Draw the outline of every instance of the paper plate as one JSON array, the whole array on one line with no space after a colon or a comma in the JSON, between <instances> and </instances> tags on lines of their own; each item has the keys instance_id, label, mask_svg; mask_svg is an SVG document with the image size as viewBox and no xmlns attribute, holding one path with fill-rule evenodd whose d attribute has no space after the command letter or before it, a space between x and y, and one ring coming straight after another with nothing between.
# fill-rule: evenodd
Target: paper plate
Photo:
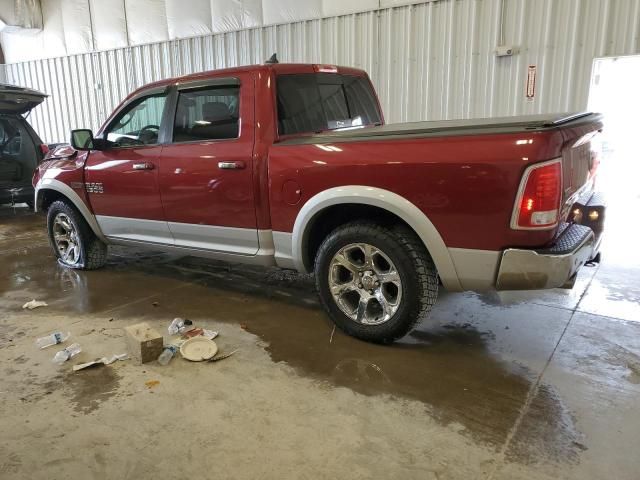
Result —
<instances>
[{"instance_id":1,"label":"paper plate","mask_svg":"<svg viewBox=\"0 0 640 480\"><path fill-rule=\"evenodd\" d=\"M183 358L195 362L208 360L212 358L216 355L218 348L215 342L202 336L194 337L187 340L181 345L180 352Z\"/></svg>"}]
</instances>

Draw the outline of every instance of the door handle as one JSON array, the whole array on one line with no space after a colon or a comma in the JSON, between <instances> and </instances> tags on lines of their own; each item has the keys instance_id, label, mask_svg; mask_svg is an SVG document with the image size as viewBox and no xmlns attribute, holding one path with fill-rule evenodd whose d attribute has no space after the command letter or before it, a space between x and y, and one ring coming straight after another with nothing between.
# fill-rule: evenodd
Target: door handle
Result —
<instances>
[{"instance_id":1,"label":"door handle","mask_svg":"<svg viewBox=\"0 0 640 480\"><path fill-rule=\"evenodd\" d=\"M144 163L134 163L133 165L133 169L136 170L153 170L154 168L154 164L150 162L146 162Z\"/></svg>"},{"instance_id":2,"label":"door handle","mask_svg":"<svg viewBox=\"0 0 640 480\"><path fill-rule=\"evenodd\" d=\"M241 161L220 161L222 162L218 162L218 167L221 169L244 169L245 167L245 162Z\"/></svg>"}]
</instances>

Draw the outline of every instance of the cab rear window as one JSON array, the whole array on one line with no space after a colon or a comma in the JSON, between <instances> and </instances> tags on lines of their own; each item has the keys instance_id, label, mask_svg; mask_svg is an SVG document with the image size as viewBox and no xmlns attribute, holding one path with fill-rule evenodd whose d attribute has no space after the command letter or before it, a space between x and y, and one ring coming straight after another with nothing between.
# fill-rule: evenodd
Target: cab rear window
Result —
<instances>
[{"instance_id":1,"label":"cab rear window","mask_svg":"<svg viewBox=\"0 0 640 480\"><path fill-rule=\"evenodd\" d=\"M365 77L327 73L318 73L314 74L301 74L281 75L277 77L278 125L280 135L303 133L310 133L378 124L382 121L377 101L370 83Z\"/></svg>"}]
</instances>

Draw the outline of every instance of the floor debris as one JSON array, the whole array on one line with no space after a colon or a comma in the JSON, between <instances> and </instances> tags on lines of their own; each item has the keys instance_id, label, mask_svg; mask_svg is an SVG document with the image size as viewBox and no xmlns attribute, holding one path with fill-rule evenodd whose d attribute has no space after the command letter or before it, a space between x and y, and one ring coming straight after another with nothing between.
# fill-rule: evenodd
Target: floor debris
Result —
<instances>
[{"instance_id":1,"label":"floor debris","mask_svg":"<svg viewBox=\"0 0 640 480\"><path fill-rule=\"evenodd\" d=\"M217 355L207 361L210 362L214 362L225 359L235 354L238 350L239 349L237 349L225 354Z\"/></svg>"},{"instance_id":2,"label":"floor debris","mask_svg":"<svg viewBox=\"0 0 640 480\"><path fill-rule=\"evenodd\" d=\"M42 301L37 301L34 299L22 305L22 309L27 309L32 310L36 308L43 307L48 305L46 302Z\"/></svg>"},{"instance_id":3,"label":"floor debris","mask_svg":"<svg viewBox=\"0 0 640 480\"><path fill-rule=\"evenodd\" d=\"M202 334L204 337L209 339L212 340L218 337L219 333L216 331L209 330L207 329L203 329L203 333Z\"/></svg>"},{"instance_id":4,"label":"floor debris","mask_svg":"<svg viewBox=\"0 0 640 480\"><path fill-rule=\"evenodd\" d=\"M165 346L164 350L158 358L158 363L163 366L166 366L172 359L177 351L178 351L178 347L174 345Z\"/></svg>"},{"instance_id":5,"label":"floor debris","mask_svg":"<svg viewBox=\"0 0 640 480\"><path fill-rule=\"evenodd\" d=\"M145 322L141 323L125 327L125 336L129 353L135 360L142 364L156 360L160 355L164 348L164 343L162 335Z\"/></svg>"},{"instance_id":6,"label":"floor debris","mask_svg":"<svg viewBox=\"0 0 640 480\"><path fill-rule=\"evenodd\" d=\"M198 336L202 336L210 340L214 339L220 334L216 331L202 328L195 327L187 331L182 334L181 339L184 340Z\"/></svg>"},{"instance_id":7,"label":"floor debris","mask_svg":"<svg viewBox=\"0 0 640 480\"><path fill-rule=\"evenodd\" d=\"M193 328L193 329L186 331L182 336L182 338L187 339L203 335L204 331L202 328Z\"/></svg>"},{"instance_id":8,"label":"floor debris","mask_svg":"<svg viewBox=\"0 0 640 480\"><path fill-rule=\"evenodd\" d=\"M46 336L41 337L36 340L36 345L41 349L47 348L47 347L62 343L66 341L70 336L70 332L65 333L61 332L54 332Z\"/></svg>"},{"instance_id":9,"label":"floor debris","mask_svg":"<svg viewBox=\"0 0 640 480\"><path fill-rule=\"evenodd\" d=\"M215 342L202 336L196 336L185 341L180 347L181 356L186 359L195 362L204 361L209 360L215 356L218 350L218 348Z\"/></svg>"},{"instance_id":10,"label":"floor debris","mask_svg":"<svg viewBox=\"0 0 640 480\"><path fill-rule=\"evenodd\" d=\"M168 333L171 335L175 335L179 333L183 333L186 330L188 326L192 325L192 321L188 319L184 319L177 317L171 323L168 328Z\"/></svg>"},{"instance_id":11,"label":"floor debris","mask_svg":"<svg viewBox=\"0 0 640 480\"><path fill-rule=\"evenodd\" d=\"M77 343L75 343L57 352L54 357L52 361L57 364L60 365L67 361L82 351L81 346Z\"/></svg>"},{"instance_id":12,"label":"floor debris","mask_svg":"<svg viewBox=\"0 0 640 480\"><path fill-rule=\"evenodd\" d=\"M150 380L145 382L145 386L149 389L151 389L155 387L160 384L160 381L156 380Z\"/></svg>"},{"instance_id":13,"label":"floor debris","mask_svg":"<svg viewBox=\"0 0 640 480\"><path fill-rule=\"evenodd\" d=\"M123 354L117 354L110 357L103 357L90 362L79 364L73 366L73 371L77 371L85 369L93 366L104 365L109 365L119 360L126 360L129 354L125 353Z\"/></svg>"}]
</instances>

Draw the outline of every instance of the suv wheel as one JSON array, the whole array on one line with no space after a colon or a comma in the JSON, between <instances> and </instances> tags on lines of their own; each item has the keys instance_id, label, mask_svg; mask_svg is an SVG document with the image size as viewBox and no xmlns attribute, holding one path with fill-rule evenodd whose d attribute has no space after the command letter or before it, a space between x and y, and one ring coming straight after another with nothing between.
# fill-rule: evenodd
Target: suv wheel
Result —
<instances>
[{"instance_id":1,"label":"suv wheel","mask_svg":"<svg viewBox=\"0 0 640 480\"><path fill-rule=\"evenodd\" d=\"M367 222L353 222L337 228L326 238L320 247L315 261L316 285L322 303L336 325L348 334L363 340L379 343L390 343L411 331L429 312L436 300L438 285L437 272L423 244L411 230L401 225L390 228Z\"/></svg>"},{"instance_id":2,"label":"suv wheel","mask_svg":"<svg viewBox=\"0 0 640 480\"><path fill-rule=\"evenodd\" d=\"M106 263L107 251L107 246L97 238L81 214L73 207L63 201L56 201L49 207L47 215L47 224L49 240L55 255L61 264L70 268L90 270L100 268Z\"/></svg>"}]
</instances>

